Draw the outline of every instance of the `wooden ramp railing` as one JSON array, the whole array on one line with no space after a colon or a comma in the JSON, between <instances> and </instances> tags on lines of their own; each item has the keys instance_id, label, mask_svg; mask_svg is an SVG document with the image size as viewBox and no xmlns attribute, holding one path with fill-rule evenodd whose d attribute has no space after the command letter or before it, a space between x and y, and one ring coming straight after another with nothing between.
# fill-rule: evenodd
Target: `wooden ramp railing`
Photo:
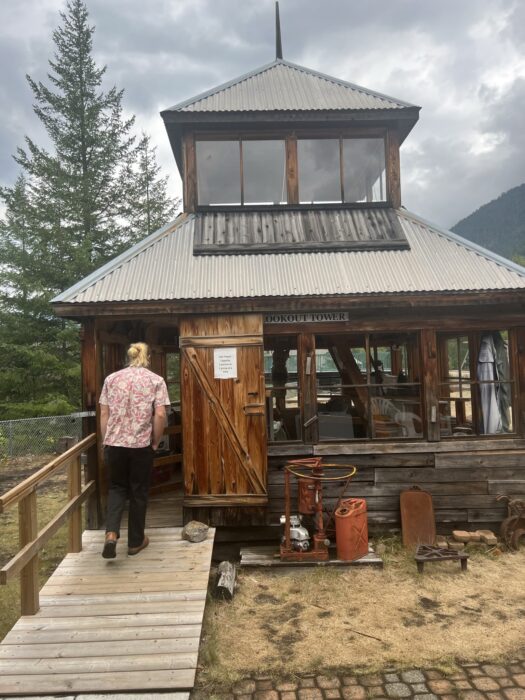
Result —
<instances>
[{"instance_id":1,"label":"wooden ramp railing","mask_svg":"<svg viewBox=\"0 0 525 700\"><path fill-rule=\"evenodd\" d=\"M68 552L80 552L82 548L82 518L80 506L96 489L95 481L91 480L82 487L81 454L94 447L97 440L94 432L0 497L0 513L17 504L19 516L19 551L0 571L0 584L6 585L11 579L20 573L21 601L21 615L32 615L38 612L40 606L39 597L38 565L39 553L50 539L65 522L69 520ZM67 466L68 473L68 501L54 518L39 531L37 513L37 488L48 479Z\"/></svg>"},{"instance_id":2,"label":"wooden ramp railing","mask_svg":"<svg viewBox=\"0 0 525 700\"><path fill-rule=\"evenodd\" d=\"M17 574L21 574L22 616L0 644L0 696L85 693L109 693L170 691L170 697L187 700L194 684L215 532L210 528L206 541L194 544L182 539L182 527L147 527L151 545L138 556L126 556L127 531L121 530L122 540L115 559L107 560L100 557L105 535L104 530L82 530L80 504L96 491L94 481L81 485L81 452L96 450L96 435L92 434L0 498L0 513L18 503L20 530L20 551L0 571L0 583L6 583ZM38 530L36 488L63 468L68 468L69 501L43 529ZM38 587L38 554L49 539L67 519L69 523L69 551L39 593ZM164 525L175 520L181 504L170 496L161 519Z\"/></svg>"}]
</instances>

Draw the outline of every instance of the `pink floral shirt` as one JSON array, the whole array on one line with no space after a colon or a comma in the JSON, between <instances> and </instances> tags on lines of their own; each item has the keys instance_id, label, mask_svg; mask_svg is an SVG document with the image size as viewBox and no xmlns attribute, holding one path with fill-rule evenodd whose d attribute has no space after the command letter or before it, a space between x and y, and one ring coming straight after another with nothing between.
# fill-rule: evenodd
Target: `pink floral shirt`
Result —
<instances>
[{"instance_id":1,"label":"pink floral shirt","mask_svg":"<svg viewBox=\"0 0 525 700\"><path fill-rule=\"evenodd\" d=\"M127 367L108 376L105 380L99 401L100 404L109 405L109 417L104 441L104 445L137 448L145 447L151 445L154 407L170 404L166 385L162 377L143 367Z\"/></svg>"}]
</instances>

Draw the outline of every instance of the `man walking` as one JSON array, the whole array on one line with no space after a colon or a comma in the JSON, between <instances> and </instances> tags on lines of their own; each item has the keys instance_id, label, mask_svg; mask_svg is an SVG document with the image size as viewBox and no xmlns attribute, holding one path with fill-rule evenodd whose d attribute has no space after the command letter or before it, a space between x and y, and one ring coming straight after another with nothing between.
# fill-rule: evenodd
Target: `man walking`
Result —
<instances>
[{"instance_id":1,"label":"man walking","mask_svg":"<svg viewBox=\"0 0 525 700\"><path fill-rule=\"evenodd\" d=\"M170 403L165 382L162 378L148 369L150 358L149 347L144 343L133 343L128 350L129 366L110 375L105 380L99 401L101 408L101 431L104 448L104 460L109 472L109 483L106 534L102 556L108 559L115 558L122 514L126 501L129 497L128 540L128 555L135 555L149 545L149 539L144 532L151 470L155 451L162 437L166 423L166 408Z\"/></svg>"}]
</instances>

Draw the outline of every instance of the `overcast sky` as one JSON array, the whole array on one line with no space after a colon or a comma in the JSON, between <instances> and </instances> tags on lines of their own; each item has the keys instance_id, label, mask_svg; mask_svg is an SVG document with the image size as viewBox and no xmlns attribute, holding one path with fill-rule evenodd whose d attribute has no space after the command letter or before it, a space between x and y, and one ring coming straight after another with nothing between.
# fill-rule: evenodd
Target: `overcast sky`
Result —
<instances>
[{"instance_id":1,"label":"overcast sky","mask_svg":"<svg viewBox=\"0 0 525 700\"><path fill-rule=\"evenodd\" d=\"M449 227L481 205L525 181L525 0L280 0L284 58L291 61L421 106L420 120L403 145L401 155L403 205L437 224ZM180 194L181 186L159 111L167 107L275 59L274 0L87 0L91 21L95 25L94 54L97 61L108 66L108 81L125 90L125 110L137 116L137 129L147 131L158 148L159 161L171 178L171 191ZM11 156L26 134L43 144L45 139L31 106L32 99L24 74L44 80L53 48L51 36L66 0L0 0L0 184L11 185L19 172Z\"/></svg>"}]
</instances>

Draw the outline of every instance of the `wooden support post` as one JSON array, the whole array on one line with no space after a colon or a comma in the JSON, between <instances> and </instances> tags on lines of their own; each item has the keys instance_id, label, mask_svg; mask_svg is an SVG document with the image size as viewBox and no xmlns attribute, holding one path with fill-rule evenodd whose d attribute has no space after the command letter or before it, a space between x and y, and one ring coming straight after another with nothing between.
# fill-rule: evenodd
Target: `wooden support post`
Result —
<instances>
[{"instance_id":1,"label":"wooden support post","mask_svg":"<svg viewBox=\"0 0 525 700\"><path fill-rule=\"evenodd\" d=\"M81 360L82 382L82 406L84 411L96 411L97 407L98 386L100 381L101 369L98 365L101 361L101 353L95 326L95 319L88 319L83 324L81 331ZM100 485L98 477L98 454L96 445L87 451L86 483L94 479L97 485L97 492L90 496L87 505L87 529L98 529L101 520L99 499ZM83 437L97 431L97 420L94 416L83 418Z\"/></svg>"},{"instance_id":2,"label":"wooden support post","mask_svg":"<svg viewBox=\"0 0 525 700\"><path fill-rule=\"evenodd\" d=\"M81 505L72 513L69 522L68 552L75 553L82 551L82 514ZM80 495L81 491L81 459L79 454L75 459L71 460L68 466L68 494L70 500Z\"/></svg>"},{"instance_id":3,"label":"wooden support post","mask_svg":"<svg viewBox=\"0 0 525 700\"><path fill-rule=\"evenodd\" d=\"M516 396L515 401L516 409L514 430L522 437L525 437L525 327L521 327L515 329L511 334L511 348L515 349L511 357L511 375L516 376Z\"/></svg>"},{"instance_id":4,"label":"wooden support post","mask_svg":"<svg viewBox=\"0 0 525 700\"><path fill-rule=\"evenodd\" d=\"M287 180L288 202L290 204L295 204L299 203L298 163L297 150L297 139L294 135L290 135L286 141Z\"/></svg>"},{"instance_id":5,"label":"wooden support post","mask_svg":"<svg viewBox=\"0 0 525 700\"><path fill-rule=\"evenodd\" d=\"M184 136L183 150L184 158L184 189L183 194L184 212L190 213L195 211L197 204L197 181L196 150L194 137L192 133L186 133Z\"/></svg>"},{"instance_id":6,"label":"wooden support post","mask_svg":"<svg viewBox=\"0 0 525 700\"><path fill-rule=\"evenodd\" d=\"M21 604L21 615L32 615L39 611L39 582L38 578L39 558L37 553L32 558L21 571L20 576ZM19 516L19 543L21 549L38 537L36 489L32 489L18 504Z\"/></svg>"},{"instance_id":7,"label":"wooden support post","mask_svg":"<svg viewBox=\"0 0 525 700\"><path fill-rule=\"evenodd\" d=\"M399 134L396 129L389 129L387 135L387 155L386 172L387 200L393 208L397 209L401 207L401 194L400 173Z\"/></svg>"},{"instance_id":8,"label":"wooden support post","mask_svg":"<svg viewBox=\"0 0 525 700\"><path fill-rule=\"evenodd\" d=\"M421 349L423 377L423 385L425 413L428 441L440 441L439 402L439 386L436 332L432 329L425 329L421 331Z\"/></svg>"},{"instance_id":9,"label":"wooden support post","mask_svg":"<svg viewBox=\"0 0 525 700\"><path fill-rule=\"evenodd\" d=\"M318 426L316 392L316 369L315 346L315 337L311 334L304 334L298 335L298 362L300 381L302 388L300 395L301 405L301 413L303 425L302 430L302 438L304 442L313 444L318 442Z\"/></svg>"}]
</instances>

